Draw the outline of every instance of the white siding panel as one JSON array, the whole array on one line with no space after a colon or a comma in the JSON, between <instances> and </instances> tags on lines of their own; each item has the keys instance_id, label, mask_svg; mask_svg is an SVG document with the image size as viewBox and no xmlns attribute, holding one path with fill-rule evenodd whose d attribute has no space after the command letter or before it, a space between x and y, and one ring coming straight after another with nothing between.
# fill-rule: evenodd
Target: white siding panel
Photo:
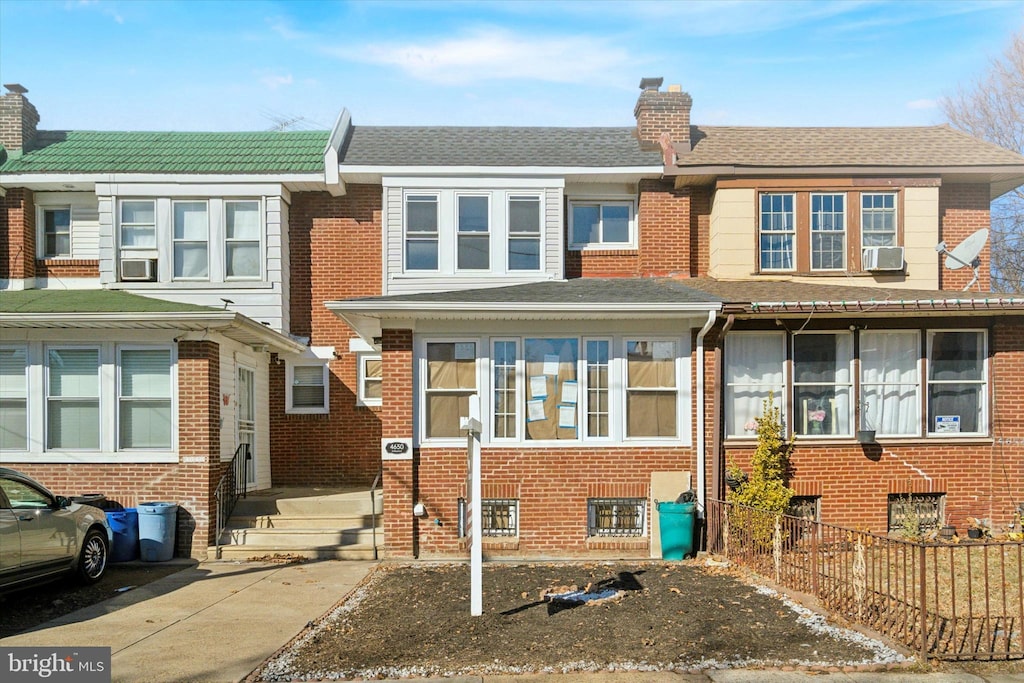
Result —
<instances>
[{"instance_id":1,"label":"white siding panel","mask_svg":"<svg viewBox=\"0 0 1024 683\"><path fill-rule=\"evenodd\" d=\"M561 188L547 188L544 193L544 223L545 227L544 244L545 251L543 268L550 277L558 279L563 277L564 234L563 207L563 194Z\"/></svg>"},{"instance_id":2,"label":"white siding panel","mask_svg":"<svg viewBox=\"0 0 1024 683\"><path fill-rule=\"evenodd\" d=\"M277 237L281 251L280 275L281 305L281 330L287 333L290 329L290 252L289 248L290 226L290 205L286 202L281 200L280 205L281 220L280 231ZM268 235L268 246L272 238Z\"/></svg>"}]
</instances>

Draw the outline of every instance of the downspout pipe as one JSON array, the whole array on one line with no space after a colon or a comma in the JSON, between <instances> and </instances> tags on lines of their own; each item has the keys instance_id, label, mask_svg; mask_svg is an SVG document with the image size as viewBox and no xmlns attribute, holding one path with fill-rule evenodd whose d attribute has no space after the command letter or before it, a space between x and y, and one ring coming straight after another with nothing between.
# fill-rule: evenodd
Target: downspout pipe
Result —
<instances>
[{"instance_id":1,"label":"downspout pipe","mask_svg":"<svg viewBox=\"0 0 1024 683\"><path fill-rule=\"evenodd\" d=\"M706 500L706 485L705 424L706 420L705 409L705 366L704 343L705 337L717 320L717 310L709 310L707 320L697 335L697 423L696 447L697 455L697 506L698 514L703 518Z\"/></svg>"}]
</instances>

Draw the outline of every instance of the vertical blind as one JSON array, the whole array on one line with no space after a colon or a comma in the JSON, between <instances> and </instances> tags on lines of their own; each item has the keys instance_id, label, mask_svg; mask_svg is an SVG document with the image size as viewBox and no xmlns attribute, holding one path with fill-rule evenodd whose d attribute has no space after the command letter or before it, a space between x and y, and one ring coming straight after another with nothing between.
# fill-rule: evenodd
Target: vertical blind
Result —
<instances>
[{"instance_id":1,"label":"vertical blind","mask_svg":"<svg viewBox=\"0 0 1024 683\"><path fill-rule=\"evenodd\" d=\"M27 354L25 348L0 348L0 450L27 450L27 389L26 376Z\"/></svg>"},{"instance_id":2,"label":"vertical blind","mask_svg":"<svg viewBox=\"0 0 1024 683\"><path fill-rule=\"evenodd\" d=\"M73 449L94 450L100 447L99 387L99 349L54 349L50 348L47 355L48 372L47 413L47 447L57 449Z\"/></svg>"}]
</instances>

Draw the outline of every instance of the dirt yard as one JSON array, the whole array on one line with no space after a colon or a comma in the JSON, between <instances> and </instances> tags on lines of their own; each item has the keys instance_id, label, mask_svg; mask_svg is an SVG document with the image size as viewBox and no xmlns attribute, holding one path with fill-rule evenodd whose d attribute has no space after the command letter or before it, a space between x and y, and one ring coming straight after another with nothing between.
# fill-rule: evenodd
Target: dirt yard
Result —
<instances>
[{"instance_id":1,"label":"dirt yard","mask_svg":"<svg viewBox=\"0 0 1024 683\"><path fill-rule=\"evenodd\" d=\"M905 660L902 655L862 635L830 626L824 619L763 588L752 587L725 572L692 563L487 564L483 576L483 616L469 616L469 568L464 565L383 566L369 581L258 673L259 680L295 680L537 672L605 670L674 670L718 666L888 664ZM562 594L574 590L596 600L581 603L552 599L551 593Z\"/></svg>"}]
</instances>

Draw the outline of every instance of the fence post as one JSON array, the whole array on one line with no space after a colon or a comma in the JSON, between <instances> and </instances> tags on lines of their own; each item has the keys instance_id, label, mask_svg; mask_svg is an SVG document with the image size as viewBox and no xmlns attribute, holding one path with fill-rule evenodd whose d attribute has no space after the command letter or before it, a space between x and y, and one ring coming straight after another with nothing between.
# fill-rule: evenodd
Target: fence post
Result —
<instances>
[{"instance_id":1,"label":"fence post","mask_svg":"<svg viewBox=\"0 0 1024 683\"><path fill-rule=\"evenodd\" d=\"M921 650L920 655L923 663L927 662L928 649L927 634L927 574L925 566L926 556L926 549L924 543L917 543L920 569L919 574L920 623L921 639Z\"/></svg>"},{"instance_id":2,"label":"fence post","mask_svg":"<svg viewBox=\"0 0 1024 683\"><path fill-rule=\"evenodd\" d=\"M867 588L866 583L867 579L866 574L865 549L863 536L859 533L855 534L855 547L853 567L853 587L858 619L862 619L864 614L864 602Z\"/></svg>"},{"instance_id":3,"label":"fence post","mask_svg":"<svg viewBox=\"0 0 1024 683\"><path fill-rule=\"evenodd\" d=\"M818 576L818 534L820 527L819 522L812 522L811 525L811 581L812 595L820 599Z\"/></svg>"},{"instance_id":4,"label":"fence post","mask_svg":"<svg viewBox=\"0 0 1024 683\"><path fill-rule=\"evenodd\" d=\"M774 521L773 546L773 556L775 572L775 583L781 584L782 543L781 520L781 515L776 515Z\"/></svg>"},{"instance_id":5,"label":"fence post","mask_svg":"<svg viewBox=\"0 0 1024 683\"><path fill-rule=\"evenodd\" d=\"M727 503L721 506L722 512L721 518L722 520L722 549L724 557L727 559L729 558L729 552L730 514L730 508Z\"/></svg>"}]
</instances>

